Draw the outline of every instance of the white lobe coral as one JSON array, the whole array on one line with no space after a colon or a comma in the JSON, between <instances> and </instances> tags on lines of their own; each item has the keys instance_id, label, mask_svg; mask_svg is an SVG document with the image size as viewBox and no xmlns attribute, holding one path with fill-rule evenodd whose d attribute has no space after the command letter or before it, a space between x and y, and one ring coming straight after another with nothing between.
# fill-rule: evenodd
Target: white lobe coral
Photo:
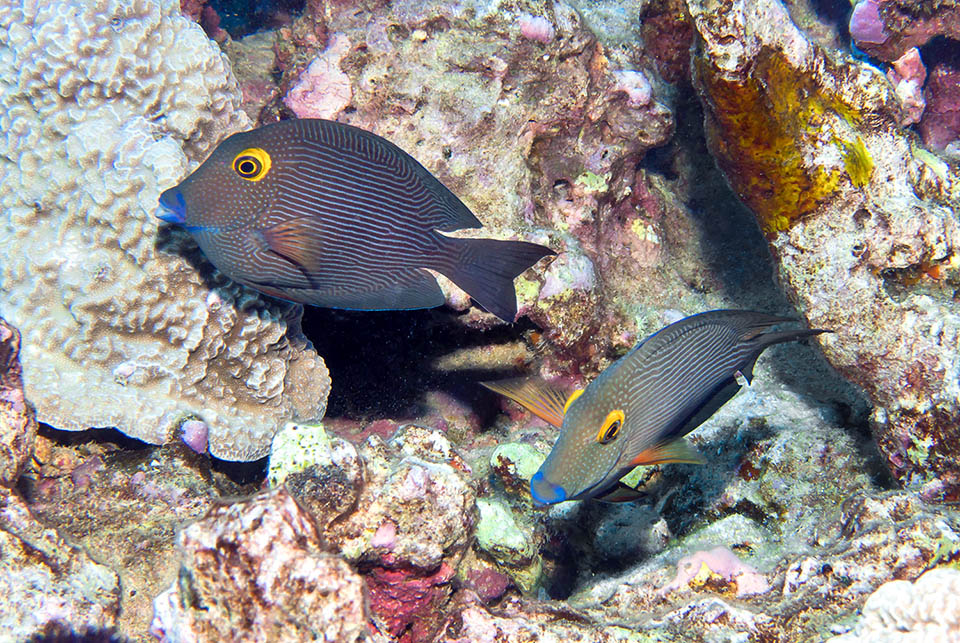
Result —
<instances>
[{"instance_id":1,"label":"white lobe coral","mask_svg":"<svg viewBox=\"0 0 960 643\"><path fill-rule=\"evenodd\" d=\"M0 5L0 238L5 257L0 264L0 314L23 333L22 362L26 397L37 407L37 419L67 431L109 426L150 443L163 443L184 419L198 419L208 424L210 453L229 460L250 460L266 455L273 433L289 419L320 419L324 411L330 380L323 362L300 332L294 311L286 305L264 303L257 295L224 279L175 233L159 230L154 214L159 193L182 179L224 136L250 125L239 108L240 92L225 57L198 26L181 16L176 0L93 0L82 2L28 0Z\"/></svg>"}]
</instances>

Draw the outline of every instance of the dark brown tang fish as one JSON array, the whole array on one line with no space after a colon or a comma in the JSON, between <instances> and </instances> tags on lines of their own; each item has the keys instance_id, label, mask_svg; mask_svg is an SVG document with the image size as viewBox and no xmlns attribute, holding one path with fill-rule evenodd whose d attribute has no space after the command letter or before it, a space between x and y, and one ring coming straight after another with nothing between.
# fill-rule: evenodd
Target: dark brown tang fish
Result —
<instances>
[{"instance_id":1,"label":"dark brown tang fish","mask_svg":"<svg viewBox=\"0 0 960 643\"><path fill-rule=\"evenodd\" d=\"M387 140L360 129L319 118L284 121L234 135L222 142L199 168L178 185L162 193L157 217L186 228L212 263L230 278L276 297L326 307L369 310L426 308L441 305L445 299L430 269L446 276L489 312L511 322L517 311L513 279L541 258L555 253L545 247L527 242L451 238L440 232L482 227L475 215L415 159Z\"/></svg>"}]
</instances>

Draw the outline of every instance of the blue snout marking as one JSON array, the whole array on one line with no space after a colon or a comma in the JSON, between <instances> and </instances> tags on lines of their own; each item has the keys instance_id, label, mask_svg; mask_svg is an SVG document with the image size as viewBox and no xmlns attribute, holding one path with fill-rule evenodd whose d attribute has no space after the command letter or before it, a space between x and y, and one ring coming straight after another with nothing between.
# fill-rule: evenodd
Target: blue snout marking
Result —
<instances>
[{"instance_id":1,"label":"blue snout marking","mask_svg":"<svg viewBox=\"0 0 960 643\"><path fill-rule=\"evenodd\" d=\"M557 503L563 501L567 498L567 494L565 490L562 486L554 484L546 480L542 471L539 471L532 476L530 483L530 489L532 497L536 505L545 505Z\"/></svg>"},{"instance_id":2,"label":"blue snout marking","mask_svg":"<svg viewBox=\"0 0 960 643\"><path fill-rule=\"evenodd\" d=\"M156 212L156 216L162 220L167 222L181 225L185 222L186 214L186 206L184 198L181 192L175 189L171 189L162 193L159 199L160 206Z\"/></svg>"}]
</instances>

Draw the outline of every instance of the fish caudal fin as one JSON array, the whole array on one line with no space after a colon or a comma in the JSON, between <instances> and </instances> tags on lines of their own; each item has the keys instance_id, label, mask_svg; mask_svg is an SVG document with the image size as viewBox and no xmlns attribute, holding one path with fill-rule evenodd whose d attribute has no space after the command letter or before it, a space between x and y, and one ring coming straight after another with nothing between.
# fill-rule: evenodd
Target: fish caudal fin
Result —
<instances>
[{"instance_id":1,"label":"fish caudal fin","mask_svg":"<svg viewBox=\"0 0 960 643\"><path fill-rule=\"evenodd\" d=\"M468 294L487 311L508 322L514 321L517 312L516 295L513 280L543 257L556 254L544 246L526 242L485 239L463 239L443 237L443 244L448 250L448 265L438 269Z\"/></svg>"}]
</instances>

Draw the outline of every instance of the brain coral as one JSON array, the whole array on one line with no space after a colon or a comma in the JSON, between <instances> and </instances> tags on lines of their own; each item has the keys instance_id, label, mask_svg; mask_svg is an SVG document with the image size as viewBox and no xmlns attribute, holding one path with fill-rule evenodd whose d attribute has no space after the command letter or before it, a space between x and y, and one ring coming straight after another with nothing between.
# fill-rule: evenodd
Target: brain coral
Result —
<instances>
[{"instance_id":1,"label":"brain coral","mask_svg":"<svg viewBox=\"0 0 960 643\"><path fill-rule=\"evenodd\" d=\"M178 233L159 229L152 215L159 191L178 182L224 136L249 124L239 107L240 92L223 55L198 26L179 15L177 0L92 0L80 2L28 0L0 5L0 210L0 243L7 254L0 268L0 313L21 331L23 376L26 396L37 408L38 420L69 430L111 426L150 443L162 443L185 417L198 418L208 424L210 453L223 459L250 460L266 454L274 431L289 418L317 419L323 416L330 380L324 364L300 331L296 307L266 302L216 273Z\"/></svg>"}]
</instances>

